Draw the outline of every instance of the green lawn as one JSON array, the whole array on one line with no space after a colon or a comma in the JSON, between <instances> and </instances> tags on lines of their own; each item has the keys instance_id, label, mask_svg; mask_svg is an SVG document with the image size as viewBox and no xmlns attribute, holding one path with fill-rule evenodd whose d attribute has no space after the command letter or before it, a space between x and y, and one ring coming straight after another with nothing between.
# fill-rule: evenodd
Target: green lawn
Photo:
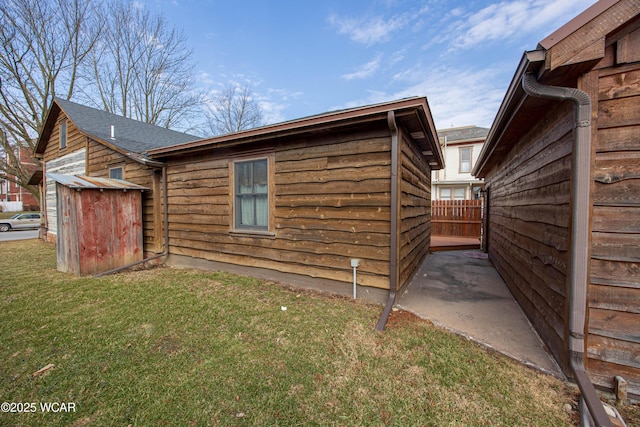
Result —
<instances>
[{"instance_id":1,"label":"green lawn","mask_svg":"<svg viewBox=\"0 0 640 427\"><path fill-rule=\"evenodd\" d=\"M562 406L575 403L574 390L559 381L484 350L463 339L410 316L395 312L383 334L373 330L382 307L290 288L271 283L224 273L161 268L94 279L75 277L55 271L55 248L38 241L0 243L0 402L35 403L35 413L0 413L0 425L97 426L303 425L370 426L569 426L575 421L575 413L567 414ZM40 403L72 403L76 412L43 412ZM39 376L33 373L51 363L55 366Z\"/></svg>"}]
</instances>

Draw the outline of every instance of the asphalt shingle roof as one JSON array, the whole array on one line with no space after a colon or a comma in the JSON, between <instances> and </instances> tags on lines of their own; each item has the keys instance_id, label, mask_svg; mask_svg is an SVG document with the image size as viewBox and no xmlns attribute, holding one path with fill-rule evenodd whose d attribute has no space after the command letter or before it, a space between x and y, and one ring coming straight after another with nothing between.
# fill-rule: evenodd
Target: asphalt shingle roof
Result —
<instances>
[{"instance_id":1,"label":"asphalt shingle roof","mask_svg":"<svg viewBox=\"0 0 640 427\"><path fill-rule=\"evenodd\" d=\"M447 137L447 141L451 142L464 140L479 139L486 138L490 129L481 127L471 126L467 126L463 127L444 129L438 129L437 131L439 138Z\"/></svg>"},{"instance_id":2,"label":"asphalt shingle roof","mask_svg":"<svg viewBox=\"0 0 640 427\"><path fill-rule=\"evenodd\" d=\"M151 149L164 147L196 140L200 137L176 131L139 121L131 119L59 98L54 100L74 124L83 132L128 151L141 154ZM113 124L115 138L111 139L111 128Z\"/></svg>"}]
</instances>

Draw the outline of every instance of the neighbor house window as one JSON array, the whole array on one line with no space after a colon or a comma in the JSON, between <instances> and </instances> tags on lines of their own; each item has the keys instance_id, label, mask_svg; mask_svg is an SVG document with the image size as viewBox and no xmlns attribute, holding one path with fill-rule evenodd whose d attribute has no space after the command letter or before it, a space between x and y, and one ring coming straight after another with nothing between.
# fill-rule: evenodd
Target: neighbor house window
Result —
<instances>
[{"instance_id":1,"label":"neighbor house window","mask_svg":"<svg viewBox=\"0 0 640 427\"><path fill-rule=\"evenodd\" d=\"M441 188L440 193L440 199L445 200L451 200L451 188Z\"/></svg>"},{"instance_id":2,"label":"neighbor house window","mask_svg":"<svg viewBox=\"0 0 640 427\"><path fill-rule=\"evenodd\" d=\"M471 161L472 147L459 148L460 161L459 172L462 173L471 173Z\"/></svg>"},{"instance_id":3,"label":"neighbor house window","mask_svg":"<svg viewBox=\"0 0 640 427\"><path fill-rule=\"evenodd\" d=\"M234 208L235 222L234 229L263 230L268 230L269 222L269 170L267 158L263 158L249 161L239 161L234 164L234 195L235 203Z\"/></svg>"},{"instance_id":4,"label":"neighbor house window","mask_svg":"<svg viewBox=\"0 0 640 427\"><path fill-rule=\"evenodd\" d=\"M67 144L67 125L66 121L62 121L60 127L60 135L59 144L61 149L66 148Z\"/></svg>"},{"instance_id":5,"label":"neighbor house window","mask_svg":"<svg viewBox=\"0 0 640 427\"><path fill-rule=\"evenodd\" d=\"M454 200L464 200L465 198L465 188L455 188L454 191Z\"/></svg>"},{"instance_id":6,"label":"neighbor house window","mask_svg":"<svg viewBox=\"0 0 640 427\"><path fill-rule=\"evenodd\" d=\"M121 180L124 179L123 176L123 167L115 167L109 169L109 178L113 179L117 179Z\"/></svg>"}]
</instances>

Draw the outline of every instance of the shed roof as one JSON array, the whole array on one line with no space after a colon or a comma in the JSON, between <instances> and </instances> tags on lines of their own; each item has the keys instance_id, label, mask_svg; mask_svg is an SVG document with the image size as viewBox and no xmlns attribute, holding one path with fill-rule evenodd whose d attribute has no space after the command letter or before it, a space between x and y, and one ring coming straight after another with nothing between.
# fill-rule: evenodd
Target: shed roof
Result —
<instances>
[{"instance_id":1,"label":"shed roof","mask_svg":"<svg viewBox=\"0 0 640 427\"><path fill-rule=\"evenodd\" d=\"M472 174L479 178L484 178L494 165L500 162L524 133L528 132L532 124L542 119L552 105L558 101L527 96L522 87L522 78L527 73L534 72L541 84L571 87L577 87L579 77L590 70L604 57L607 44L614 42L626 33L620 30L632 21L636 23L632 27L640 26L640 0L600 0L575 18L557 30L538 44L537 50L524 52L491 128Z\"/></svg>"},{"instance_id":2,"label":"shed roof","mask_svg":"<svg viewBox=\"0 0 640 427\"><path fill-rule=\"evenodd\" d=\"M40 154L44 153L48 139L55 124L58 114L62 111L76 126L82 133L100 142L116 147L125 152L144 153L151 149L163 147L195 140L199 137L128 118L59 98L55 98L48 113L44 126L37 143L35 152ZM114 138L111 138L111 126L114 126Z\"/></svg>"},{"instance_id":3,"label":"shed roof","mask_svg":"<svg viewBox=\"0 0 640 427\"><path fill-rule=\"evenodd\" d=\"M102 178L98 177L78 176L54 173L47 173L46 177L69 188L81 190L86 189L115 190L148 190L148 188L127 181L116 179Z\"/></svg>"},{"instance_id":4,"label":"shed roof","mask_svg":"<svg viewBox=\"0 0 640 427\"><path fill-rule=\"evenodd\" d=\"M434 170L444 167L444 159L426 97L412 97L399 100L341 110L333 111L243 131L157 149L149 150L148 155L154 158L162 158L213 149L254 143L284 136L297 135L312 132L330 132L346 125L367 123L377 120L387 121L389 112L393 112L396 120L410 133Z\"/></svg>"}]
</instances>

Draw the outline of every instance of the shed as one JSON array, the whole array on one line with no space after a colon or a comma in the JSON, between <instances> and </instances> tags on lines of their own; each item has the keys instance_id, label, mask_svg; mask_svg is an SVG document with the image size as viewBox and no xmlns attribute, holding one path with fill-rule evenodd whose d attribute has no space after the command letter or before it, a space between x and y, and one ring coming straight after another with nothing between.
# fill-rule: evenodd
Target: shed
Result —
<instances>
[{"instance_id":1,"label":"shed","mask_svg":"<svg viewBox=\"0 0 640 427\"><path fill-rule=\"evenodd\" d=\"M92 275L143 260L142 193L147 188L121 180L50 173L46 177L56 182L57 206L57 267L59 271L70 272L79 275Z\"/></svg>"},{"instance_id":2,"label":"shed","mask_svg":"<svg viewBox=\"0 0 640 427\"><path fill-rule=\"evenodd\" d=\"M354 267L357 275L357 295L381 302L394 301L429 251L431 228L431 171L442 168L444 160L426 98L416 97L325 113L236 133L149 151L151 158L166 162L169 209L169 264L227 270L351 295Z\"/></svg>"},{"instance_id":3,"label":"shed","mask_svg":"<svg viewBox=\"0 0 640 427\"><path fill-rule=\"evenodd\" d=\"M575 357L582 359L589 377L599 389L616 390L616 376L627 380L629 395L640 397L640 136L640 0L601 0L539 43L537 49L524 53L488 136L473 174L486 180L488 221L488 252L490 258L550 350L568 375L573 376Z\"/></svg>"}]
</instances>

